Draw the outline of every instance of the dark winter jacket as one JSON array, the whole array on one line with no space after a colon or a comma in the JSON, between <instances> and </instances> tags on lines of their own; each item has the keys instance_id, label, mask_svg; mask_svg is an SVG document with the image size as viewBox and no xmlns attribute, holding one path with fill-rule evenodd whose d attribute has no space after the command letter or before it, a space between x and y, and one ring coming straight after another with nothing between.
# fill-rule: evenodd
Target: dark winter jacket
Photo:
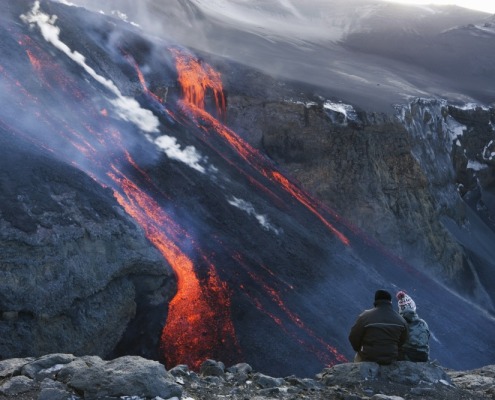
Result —
<instances>
[{"instance_id":1,"label":"dark winter jacket","mask_svg":"<svg viewBox=\"0 0 495 400\"><path fill-rule=\"evenodd\" d=\"M405 342L408 336L408 329L406 321L392 308L392 302L385 300L379 300L374 303L375 307L360 314L350 332L349 336L349 340L354 350L359 353L362 361L371 361L383 364L388 364L398 359L399 353L399 349Z\"/></svg>"},{"instance_id":2,"label":"dark winter jacket","mask_svg":"<svg viewBox=\"0 0 495 400\"><path fill-rule=\"evenodd\" d=\"M411 310L408 310L400 314L408 324L409 334L408 338L402 347L400 359L417 362L424 362L428 361L429 355L429 344L430 332L427 323L422 319L420 319L417 313Z\"/></svg>"}]
</instances>

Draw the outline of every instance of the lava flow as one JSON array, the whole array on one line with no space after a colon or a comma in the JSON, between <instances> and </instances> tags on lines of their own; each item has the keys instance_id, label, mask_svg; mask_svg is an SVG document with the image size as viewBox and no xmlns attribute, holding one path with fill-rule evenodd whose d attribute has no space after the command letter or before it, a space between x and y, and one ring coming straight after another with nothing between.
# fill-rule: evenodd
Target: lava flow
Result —
<instances>
[{"instance_id":1,"label":"lava flow","mask_svg":"<svg viewBox=\"0 0 495 400\"><path fill-rule=\"evenodd\" d=\"M236 358L238 346L235 339L234 329L230 316L230 300L227 287L219 280L213 265L209 266L206 282L201 282L196 275L193 262L179 247L176 243L191 241L189 235L169 217L157 203L115 168L115 173L110 174L112 180L121 187L125 195L115 192L116 199L124 208L145 230L147 237L161 252L171 265L177 276L177 293L170 303L167 321L162 334L162 342L166 364L170 366L186 364L195 369L199 368L200 363L208 358L215 358L219 349L223 353L226 348L231 352L231 360Z\"/></svg>"},{"instance_id":2,"label":"lava flow","mask_svg":"<svg viewBox=\"0 0 495 400\"><path fill-rule=\"evenodd\" d=\"M176 59L176 65L178 73L178 79L182 86L184 96L183 101L189 110L202 120L207 122L214 132L224 139L247 162L257 170L272 183L279 184L281 188L309 210L345 245L350 245L349 239L339 231L319 212L315 201L270 165L270 163L253 148L232 131L226 127L205 110L206 90L211 89L215 96L218 115L225 115L225 109L219 109L218 97L223 99L222 85L220 75L209 66L188 55L173 48L172 52ZM303 334L294 336L284 325L281 319L267 310L260 299L251 296L251 300L258 310L273 320L288 335L312 352L322 361L328 365L334 364L336 360L340 362L347 362L346 358L308 328L304 324L297 314L293 312L286 306L277 290L261 280L258 276L243 263L241 255L237 254L234 258L238 266L243 267L250 278L257 286L261 288L272 305L278 308L279 312L286 315L289 322L301 330ZM267 186L250 177L250 181L275 197L277 197ZM301 338L306 335L311 337L311 342L317 342L315 346ZM208 132L208 128L200 126L204 132ZM224 100L221 104L226 104Z\"/></svg>"},{"instance_id":3,"label":"lava flow","mask_svg":"<svg viewBox=\"0 0 495 400\"><path fill-rule=\"evenodd\" d=\"M178 79L182 86L184 97L184 102L193 113L208 124L235 149L242 158L273 183L277 184L315 215L343 244L349 245L350 241L343 233L338 230L317 210L316 201L281 174L262 156L251 146L236 134L205 111L205 100L207 88L212 90L215 96L217 111L220 115L225 115L225 99L223 93L221 77L212 67L184 53L172 48L171 52L175 55L178 74ZM223 99L220 103L220 108L218 99Z\"/></svg>"},{"instance_id":4,"label":"lava flow","mask_svg":"<svg viewBox=\"0 0 495 400\"><path fill-rule=\"evenodd\" d=\"M164 135L169 127L166 122L175 117L163 100L148 89L145 78L131 54L125 54L121 57L133 65L143 89L143 101L159 114L157 125L153 125L151 134L142 135L148 116L156 116L133 99L124 96L112 80L98 74L97 70L87 65L85 59L57 40L52 41L63 53L48 51L27 36L16 41L22 47L37 80L30 88L12 84L13 96L19 107L27 105L37 120L33 143L50 149L51 153L85 172L101 185L111 189L118 203L142 228L150 242L158 249L173 269L177 278L177 292L169 305L166 322L161 335L162 354L168 368L181 363L196 369L207 357L229 362L241 361L240 348L231 314L233 291L239 292L238 287L223 278L230 272L218 268L218 260L225 260L225 256L209 256L174 216L183 206L164 193L134 158L125 143L128 137L133 144L137 142L154 156L158 150L153 143L153 135ZM290 209L284 202L301 204L324 223L343 243L348 244L347 238L333 227L318 211L317 203L278 173L269 161L206 111L209 98L213 98L216 115L221 119L225 118L226 102L220 74L208 65L173 48L170 53L175 57L178 79L184 94L183 104L190 112L184 120L175 120L175 124L204 142L207 135L214 135L238 155L243 166L230 162L255 188L260 188L278 205ZM267 284L255 271L258 265L243 266L239 258L232 265L237 266L246 286L258 288L255 294L244 291L244 298L248 298L261 315L273 320L291 341L315 354L318 359L326 363L345 359L304 324L298 314L290 309L275 285ZM42 95L48 90L51 109L46 110L42 101L29 91L36 86ZM140 118L134 119L135 114L123 114L122 103L132 108ZM233 250L222 248L221 254L229 254ZM70 63L70 69L64 69L64 63Z\"/></svg>"},{"instance_id":5,"label":"lava flow","mask_svg":"<svg viewBox=\"0 0 495 400\"><path fill-rule=\"evenodd\" d=\"M138 165L123 145L121 132L106 125L108 112L95 109L89 104L84 104L79 113L75 114L66 110L66 116L78 116L76 121L63 118L62 129L57 127L61 123L39 113L39 125L49 127L49 131L58 132L61 140L56 146L71 146L83 158L75 163L67 151L61 153L62 158L67 153L67 162L74 163L103 186L112 188L116 199L126 212L135 219L144 230L147 237L163 255L173 269L177 277L177 293L169 306L167 322L162 334L163 356L167 365L172 366L184 363L195 369L207 358L225 359L231 362L239 361L239 351L232 322L230 316L230 301L228 289L219 279L214 266L198 249L194 249L202 263L208 266L207 277L201 280L197 277L192 259L186 255L180 246L195 247L191 238L185 230L171 218L157 202L145 192L150 189L155 192L150 179ZM59 91L67 96L81 97L77 84L64 74L50 58L27 37L18 43L28 47L26 53L38 78L47 89ZM141 179L139 185L120 171L130 166ZM42 102L31 95L27 98L38 105ZM80 126L79 131L71 126ZM122 163L127 160L128 166ZM64 106L72 103L67 101Z\"/></svg>"}]
</instances>

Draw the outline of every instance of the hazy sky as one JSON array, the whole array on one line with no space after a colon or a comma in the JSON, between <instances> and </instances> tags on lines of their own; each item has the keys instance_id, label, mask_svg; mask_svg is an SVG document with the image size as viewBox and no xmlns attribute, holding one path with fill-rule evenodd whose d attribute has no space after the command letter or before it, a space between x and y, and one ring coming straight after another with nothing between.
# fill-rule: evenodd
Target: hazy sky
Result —
<instances>
[{"instance_id":1,"label":"hazy sky","mask_svg":"<svg viewBox=\"0 0 495 400\"><path fill-rule=\"evenodd\" d=\"M395 2L415 4L442 4L440 5L455 4L464 7L478 10L491 13L495 13L495 0L429 0L386 0Z\"/></svg>"}]
</instances>

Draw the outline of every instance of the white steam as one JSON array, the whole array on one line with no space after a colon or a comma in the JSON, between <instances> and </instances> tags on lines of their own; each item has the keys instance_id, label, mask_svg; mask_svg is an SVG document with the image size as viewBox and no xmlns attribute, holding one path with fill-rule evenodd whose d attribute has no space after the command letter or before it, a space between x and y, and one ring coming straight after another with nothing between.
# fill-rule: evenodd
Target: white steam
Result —
<instances>
[{"instance_id":1,"label":"white steam","mask_svg":"<svg viewBox=\"0 0 495 400\"><path fill-rule=\"evenodd\" d=\"M159 122L158 118L149 110L143 109L135 99L129 97L123 96L117 86L111 81L96 73L94 69L86 64L86 59L82 54L76 51L72 51L65 43L60 40L60 28L55 25L57 18L55 15L50 16L44 13L40 9L40 3L36 0L31 11L25 15L21 15L21 19L26 23L32 25L36 24L40 30L45 40L55 46L84 69L88 74L114 94L116 98L110 101L115 108L117 113L122 119L133 123L140 129L148 133L158 132Z\"/></svg>"},{"instance_id":2,"label":"white steam","mask_svg":"<svg viewBox=\"0 0 495 400\"><path fill-rule=\"evenodd\" d=\"M201 155L197 151L193 146L186 146L183 150L179 145L174 137L164 135L155 139L154 142L158 147L162 149L169 158L182 162L186 164L192 168L202 173L205 173L205 169L200 163L202 159Z\"/></svg>"},{"instance_id":3,"label":"white steam","mask_svg":"<svg viewBox=\"0 0 495 400\"><path fill-rule=\"evenodd\" d=\"M264 229L268 231L272 231L278 235L281 232L277 228L270 224L267 217L263 215L257 213L254 207L251 203L233 196L231 199L227 200L229 204L245 212L249 215L255 217L258 222L262 227Z\"/></svg>"}]
</instances>

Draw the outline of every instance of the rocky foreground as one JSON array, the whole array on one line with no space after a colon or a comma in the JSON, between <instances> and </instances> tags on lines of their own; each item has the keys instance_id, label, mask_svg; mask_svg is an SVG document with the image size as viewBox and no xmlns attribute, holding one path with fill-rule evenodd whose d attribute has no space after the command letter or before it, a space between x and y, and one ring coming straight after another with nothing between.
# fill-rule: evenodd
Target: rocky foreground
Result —
<instances>
[{"instance_id":1,"label":"rocky foreground","mask_svg":"<svg viewBox=\"0 0 495 400\"><path fill-rule=\"evenodd\" d=\"M167 372L162 364L135 356L128 356L107 361L95 356L76 357L69 354L54 354L36 358L22 358L0 361L0 399L35 400L101 400L179 400L222 399L242 400L297 399L340 399L347 400L370 399L398 400L403 399L495 399L495 364L476 370L463 372L446 370L434 362L422 363L398 362L386 367L369 362L357 364L340 364L324 370L313 379L292 376L281 378L272 377L253 371L250 365L243 363L227 368L220 362L208 360L203 363L198 373L191 371L186 365L178 365Z\"/></svg>"}]
</instances>

